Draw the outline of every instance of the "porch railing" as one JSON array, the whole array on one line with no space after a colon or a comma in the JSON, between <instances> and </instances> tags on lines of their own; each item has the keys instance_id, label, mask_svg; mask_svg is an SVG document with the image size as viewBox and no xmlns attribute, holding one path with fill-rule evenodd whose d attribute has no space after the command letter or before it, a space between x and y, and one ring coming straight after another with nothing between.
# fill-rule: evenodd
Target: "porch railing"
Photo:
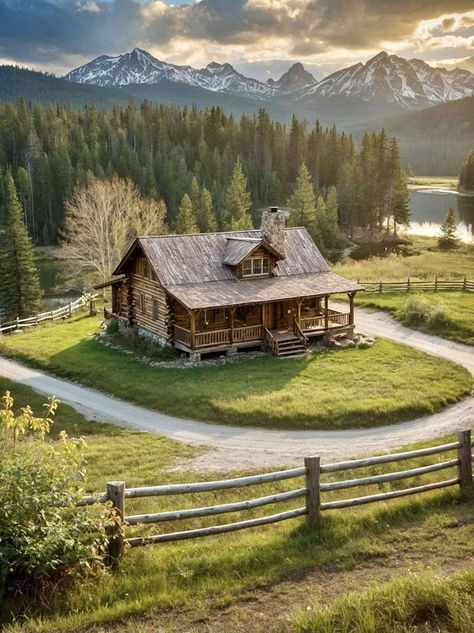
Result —
<instances>
[{"instance_id":1,"label":"porch railing","mask_svg":"<svg viewBox=\"0 0 474 633\"><path fill-rule=\"evenodd\" d=\"M191 348L192 338L191 331L178 325L174 325L174 336L175 340L179 341L185 344Z\"/></svg>"},{"instance_id":2,"label":"porch railing","mask_svg":"<svg viewBox=\"0 0 474 633\"><path fill-rule=\"evenodd\" d=\"M316 316L312 317L302 317L300 320L301 329L304 331L305 330L321 328L324 328L325 320L324 316Z\"/></svg>"},{"instance_id":3,"label":"porch railing","mask_svg":"<svg viewBox=\"0 0 474 633\"><path fill-rule=\"evenodd\" d=\"M234 342L248 341L255 340L261 340L263 333L263 325L256 325L252 326L246 326L233 329L233 338Z\"/></svg>"}]
</instances>

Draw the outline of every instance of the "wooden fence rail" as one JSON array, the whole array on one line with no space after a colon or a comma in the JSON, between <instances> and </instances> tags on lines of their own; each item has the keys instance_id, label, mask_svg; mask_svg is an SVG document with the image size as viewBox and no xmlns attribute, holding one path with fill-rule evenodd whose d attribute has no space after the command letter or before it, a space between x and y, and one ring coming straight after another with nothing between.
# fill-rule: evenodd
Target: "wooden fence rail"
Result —
<instances>
[{"instance_id":1,"label":"wooden fence rail","mask_svg":"<svg viewBox=\"0 0 474 633\"><path fill-rule=\"evenodd\" d=\"M469 496L473 493L472 452L471 430L459 431L456 441L432 447L336 463L321 464L319 455L305 458L304 466L280 471L230 479L203 482L127 488L124 482L109 482L105 493L85 497L78 505L111 502L115 510L116 520L110 534L110 557L112 561L120 557L126 545L132 547L182 540L230 532L279 522L305 515L311 524L318 525L323 512L393 499L459 485L462 497ZM292 490L240 501L209 506L126 516L125 509L126 499L184 494L233 489L292 479L305 477L305 484ZM124 537L124 528L130 526L212 516L246 510L298 499L305 497L304 506L257 518L213 526L148 536ZM329 492L423 476L427 474L456 467L456 476L439 481L380 493L331 501L322 500L323 495ZM330 482L321 482L321 475L446 453L456 451L456 457L400 471Z\"/></svg>"},{"instance_id":2,"label":"wooden fence rail","mask_svg":"<svg viewBox=\"0 0 474 633\"><path fill-rule=\"evenodd\" d=\"M57 309L41 313L34 316L21 319L17 318L11 322L0 323L0 335L5 334L9 334L15 331L30 327L35 327L41 323L48 321L53 321L71 317L73 313L89 304L90 308L91 314L95 311L95 301L99 295L84 295L71 303L70 301L67 305Z\"/></svg>"},{"instance_id":3,"label":"wooden fence rail","mask_svg":"<svg viewBox=\"0 0 474 633\"><path fill-rule=\"evenodd\" d=\"M409 276L406 281L374 281L366 282L357 280L357 282L364 286L366 292L410 292L411 290L418 291L461 291L474 292L474 280L469 280L465 275L463 279L455 280L441 280L436 276L434 280L411 280Z\"/></svg>"}]
</instances>

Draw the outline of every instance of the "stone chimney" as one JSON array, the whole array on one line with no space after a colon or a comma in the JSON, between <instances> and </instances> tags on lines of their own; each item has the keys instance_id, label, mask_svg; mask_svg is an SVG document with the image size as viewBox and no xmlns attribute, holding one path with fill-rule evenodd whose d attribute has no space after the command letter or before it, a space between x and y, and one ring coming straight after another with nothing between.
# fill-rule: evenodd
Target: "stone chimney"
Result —
<instances>
[{"instance_id":1,"label":"stone chimney","mask_svg":"<svg viewBox=\"0 0 474 633\"><path fill-rule=\"evenodd\" d=\"M281 253L284 254L285 248L285 237L284 233L285 225L285 213L277 207L270 207L269 209L264 211L262 215L261 226L261 231L263 239L265 240Z\"/></svg>"}]
</instances>

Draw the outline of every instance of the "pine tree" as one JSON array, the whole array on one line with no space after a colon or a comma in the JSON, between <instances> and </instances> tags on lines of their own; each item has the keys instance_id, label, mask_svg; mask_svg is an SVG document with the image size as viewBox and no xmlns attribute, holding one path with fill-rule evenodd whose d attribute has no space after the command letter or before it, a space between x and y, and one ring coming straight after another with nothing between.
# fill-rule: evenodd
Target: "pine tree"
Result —
<instances>
[{"instance_id":1,"label":"pine tree","mask_svg":"<svg viewBox=\"0 0 474 633\"><path fill-rule=\"evenodd\" d=\"M320 235L322 252L333 260L337 252L344 248L347 244L347 240L341 233L338 224L338 201L336 188L333 185L329 190L325 204L321 196L318 198L318 202L316 210L316 215L318 230Z\"/></svg>"},{"instance_id":2,"label":"pine tree","mask_svg":"<svg viewBox=\"0 0 474 633\"><path fill-rule=\"evenodd\" d=\"M230 182L224 194L222 209L224 226L225 230L244 230L253 228L252 219L249 212L251 207L251 199L250 194L247 189L247 180L243 172L239 156L234 166Z\"/></svg>"},{"instance_id":3,"label":"pine tree","mask_svg":"<svg viewBox=\"0 0 474 633\"><path fill-rule=\"evenodd\" d=\"M474 150L471 150L467 156L464 163L460 173L459 182L459 190L462 192L474 192Z\"/></svg>"},{"instance_id":4,"label":"pine tree","mask_svg":"<svg viewBox=\"0 0 474 633\"><path fill-rule=\"evenodd\" d=\"M202 232L215 232L217 229L217 221L212 202L212 196L209 190L205 188L202 188L199 201L199 213L198 220L200 220L202 224L201 229Z\"/></svg>"},{"instance_id":5,"label":"pine tree","mask_svg":"<svg viewBox=\"0 0 474 633\"><path fill-rule=\"evenodd\" d=\"M191 200L188 194L184 194L178 212L176 223L176 227L178 234L194 233L198 233L199 231Z\"/></svg>"},{"instance_id":6,"label":"pine tree","mask_svg":"<svg viewBox=\"0 0 474 633\"><path fill-rule=\"evenodd\" d=\"M288 206L290 210L289 219L290 226L302 226L306 228L315 241L319 236L317 235L316 216L316 198L311 177L304 162L299 169L293 194L288 201Z\"/></svg>"},{"instance_id":7,"label":"pine tree","mask_svg":"<svg viewBox=\"0 0 474 633\"><path fill-rule=\"evenodd\" d=\"M448 212L441 226L441 234L438 240L440 248L447 250L456 248L459 241L457 237L457 227L455 213L453 209L449 208Z\"/></svg>"},{"instance_id":8,"label":"pine tree","mask_svg":"<svg viewBox=\"0 0 474 633\"><path fill-rule=\"evenodd\" d=\"M6 175L6 198L7 222L0 258L0 302L6 309L6 318L23 317L32 315L41 308L41 291L38 272L34 262L34 252L33 245L23 221L23 213L18 198L13 178L10 173Z\"/></svg>"}]
</instances>

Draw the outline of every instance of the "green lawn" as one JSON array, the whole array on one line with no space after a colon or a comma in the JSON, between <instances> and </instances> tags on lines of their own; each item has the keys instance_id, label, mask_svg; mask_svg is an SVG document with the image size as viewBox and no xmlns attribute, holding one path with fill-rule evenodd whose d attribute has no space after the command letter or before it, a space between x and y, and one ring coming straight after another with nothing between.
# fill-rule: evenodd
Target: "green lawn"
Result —
<instances>
[{"instance_id":1,"label":"green lawn","mask_svg":"<svg viewBox=\"0 0 474 633\"><path fill-rule=\"evenodd\" d=\"M207 630L239 630L221 624L222 611L233 605L238 623L247 616L247 606L269 587L274 600L265 607L266 616L258 610L246 630L267 631L276 614L302 603L307 604L319 587L310 574L331 579L334 587L324 592L326 601L346 591L346 585L368 586L386 569L396 569L398 574L425 565L456 568L474 555L472 532L474 525L474 504L459 502L457 489L453 489L324 515L320 529L311 528L303 518L242 532L185 542L140 548L126 552L118 570L105 573L95 579L58 589L49 601L37 606L30 602L24 619L4 631L47 633L102 631L154 633L158 631ZM123 478L129 486L204 479L184 469L169 472L181 460L192 455L195 450L158 437L88 421L68 407L61 405L57 414L56 433L63 428L71 434L84 434L87 442L88 489L103 490L106 480ZM127 500L127 512L142 512L208 505L246 499L304 485L301 479L251 488L153 499ZM171 522L161 526L165 532L259 516L276 511L270 507L204 519ZM17 398L17 406L31 403L37 411L43 399L24 387L0 379L0 391L10 389ZM325 500L388 490L390 483L327 494ZM392 486L400 488L452 476L447 470L405 481L393 482ZM446 460L445 455L392 464L392 471L427 464L429 460ZM345 479L380 472L379 467L341 473ZM302 503L298 501L279 505L280 510ZM198 628L215 620L215 628ZM148 534L159 531L157 526L148 526ZM283 581L284 588L280 597L277 584ZM212 479L219 475L207 473L206 478ZM198 622L194 630L189 622Z\"/></svg>"},{"instance_id":2,"label":"green lawn","mask_svg":"<svg viewBox=\"0 0 474 633\"><path fill-rule=\"evenodd\" d=\"M104 346L92 337L98 326L98 319L85 317L0 340L0 353L56 374L108 392L124 399L177 416L229 424L252 425L280 428L336 429L374 426L392 423L435 412L469 394L472 387L472 378L466 370L452 363L388 341L378 340L373 348L323 352L300 359L281 360L267 357L223 366L191 369L161 369L150 367L123 353Z\"/></svg>"},{"instance_id":3,"label":"green lawn","mask_svg":"<svg viewBox=\"0 0 474 633\"><path fill-rule=\"evenodd\" d=\"M451 340L474 345L474 294L465 292L426 292L422 293L384 293L380 294L374 293L360 293L356 299L356 304L361 306L372 307L388 311L397 319L410 326ZM423 297L433 305L443 305L448 318L441 323L437 320L420 323L406 322L403 315L403 308L413 295Z\"/></svg>"}]
</instances>

